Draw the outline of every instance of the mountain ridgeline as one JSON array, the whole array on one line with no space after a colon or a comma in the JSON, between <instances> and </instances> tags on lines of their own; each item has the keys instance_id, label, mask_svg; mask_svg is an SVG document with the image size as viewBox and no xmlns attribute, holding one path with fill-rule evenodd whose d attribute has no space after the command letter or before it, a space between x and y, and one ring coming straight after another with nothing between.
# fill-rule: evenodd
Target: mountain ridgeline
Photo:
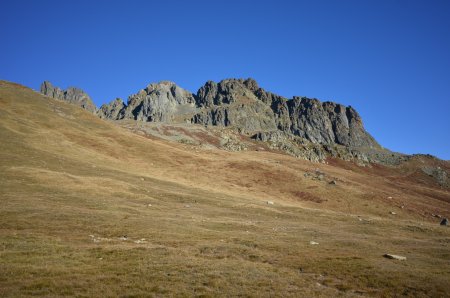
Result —
<instances>
[{"instance_id":1,"label":"mountain ridgeline","mask_svg":"<svg viewBox=\"0 0 450 298\"><path fill-rule=\"evenodd\" d=\"M288 99L260 88L255 80L250 79L225 79L218 83L209 80L194 94L168 81L150 84L139 92L129 97L126 105L120 97L96 109L89 96L81 90L73 87L63 90L54 87L48 82L44 82L41 87L41 93L50 97L68 101L80 106L104 119L115 120L129 119L139 121L148 122L200 124L207 127L212 126L234 129L240 134L250 137L258 141L277 143L276 147L298 157L304 157L311 160L322 161L328 156L367 161L386 161L386 157L397 159L403 155L394 154L383 149L364 128L361 117L352 107L330 102L325 102L305 97L295 97ZM303 154L304 150L314 152L312 159L310 154Z\"/></svg>"},{"instance_id":2,"label":"mountain ridgeline","mask_svg":"<svg viewBox=\"0 0 450 298\"><path fill-rule=\"evenodd\" d=\"M78 105L83 108L93 113L97 110L95 105L92 101L89 95L88 95L82 90L78 88L74 87L70 87L66 90L63 90L57 87L54 87L50 82L46 81L41 84L40 89L41 93L47 96L57 99L67 101L70 103Z\"/></svg>"}]
</instances>

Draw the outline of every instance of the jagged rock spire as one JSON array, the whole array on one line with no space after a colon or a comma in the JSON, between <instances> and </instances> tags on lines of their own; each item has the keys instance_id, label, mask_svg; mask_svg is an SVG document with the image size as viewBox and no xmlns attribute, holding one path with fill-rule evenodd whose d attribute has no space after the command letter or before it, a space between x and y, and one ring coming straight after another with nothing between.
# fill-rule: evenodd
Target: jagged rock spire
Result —
<instances>
[{"instance_id":1,"label":"jagged rock spire","mask_svg":"<svg viewBox=\"0 0 450 298\"><path fill-rule=\"evenodd\" d=\"M70 87L65 90L55 87L48 81L44 81L41 85L40 92L45 95L53 98L66 101L70 103L75 104L93 113L96 113L96 108L89 95L82 90L78 88L74 87Z\"/></svg>"}]
</instances>

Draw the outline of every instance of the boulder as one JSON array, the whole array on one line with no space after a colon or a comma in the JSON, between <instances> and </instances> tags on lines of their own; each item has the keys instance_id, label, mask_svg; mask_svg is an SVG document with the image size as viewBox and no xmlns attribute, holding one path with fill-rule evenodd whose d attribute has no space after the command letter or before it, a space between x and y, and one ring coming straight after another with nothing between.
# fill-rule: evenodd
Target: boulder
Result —
<instances>
[{"instance_id":1,"label":"boulder","mask_svg":"<svg viewBox=\"0 0 450 298\"><path fill-rule=\"evenodd\" d=\"M385 254L384 257L387 258L392 259L399 260L403 261L407 259L406 257L398 255L390 254Z\"/></svg>"}]
</instances>

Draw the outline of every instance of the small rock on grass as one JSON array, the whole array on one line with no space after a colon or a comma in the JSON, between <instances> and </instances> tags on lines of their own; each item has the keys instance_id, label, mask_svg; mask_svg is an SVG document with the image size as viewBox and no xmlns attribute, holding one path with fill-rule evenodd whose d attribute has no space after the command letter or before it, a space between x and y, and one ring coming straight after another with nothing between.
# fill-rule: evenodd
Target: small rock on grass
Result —
<instances>
[{"instance_id":1,"label":"small rock on grass","mask_svg":"<svg viewBox=\"0 0 450 298\"><path fill-rule=\"evenodd\" d=\"M267 201L267 204L270 205L274 205L274 202L272 201Z\"/></svg>"},{"instance_id":2,"label":"small rock on grass","mask_svg":"<svg viewBox=\"0 0 450 298\"><path fill-rule=\"evenodd\" d=\"M440 225L444 226L448 226L449 222L447 218L443 218L441 222L440 221Z\"/></svg>"},{"instance_id":3,"label":"small rock on grass","mask_svg":"<svg viewBox=\"0 0 450 298\"><path fill-rule=\"evenodd\" d=\"M398 255L389 254L385 254L384 257L386 258L398 260L402 260L402 261L406 260L406 257Z\"/></svg>"},{"instance_id":4,"label":"small rock on grass","mask_svg":"<svg viewBox=\"0 0 450 298\"><path fill-rule=\"evenodd\" d=\"M310 245L318 245L319 243L314 241L310 241Z\"/></svg>"}]
</instances>

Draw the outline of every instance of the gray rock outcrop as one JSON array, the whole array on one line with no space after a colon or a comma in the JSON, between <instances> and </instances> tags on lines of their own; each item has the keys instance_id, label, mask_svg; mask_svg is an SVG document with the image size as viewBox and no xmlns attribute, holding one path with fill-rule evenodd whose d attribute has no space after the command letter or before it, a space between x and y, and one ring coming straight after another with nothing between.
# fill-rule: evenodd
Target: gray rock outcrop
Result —
<instances>
[{"instance_id":1,"label":"gray rock outcrop","mask_svg":"<svg viewBox=\"0 0 450 298\"><path fill-rule=\"evenodd\" d=\"M192 122L205 125L226 126L236 127L241 132L249 134L261 131L272 131L277 129L277 127L273 111L270 106L261 101L254 93L258 87L255 81L251 79L245 80L228 79L217 83L209 81L197 91L196 102L199 112L192 118Z\"/></svg>"},{"instance_id":2,"label":"gray rock outcrop","mask_svg":"<svg viewBox=\"0 0 450 298\"><path fill-rule=\"evenodd\" d=\"M161 81L163 82L150 84L146 88L141 90L136 94L130 96L128 100L128 104L124 110L122 118L142 121L159 122L171 122L186 121L186 115L190 116L195 108L195 100L193 94L181 88L172 82L166 81Z\"/></svg>"},{"instance_id":3,"label":"gray rock outcrop","mask_svg":"<svg viewBox=\"0 0 450 298\"><path fill-rule=\"evenodd\" d=\"M82 90L78 88L74 87L69 87L66 91L54 86L48 81L44 81L41 85L40 92L45 95L56 99L63 100L68 102L79 106L87 110L92 113L96 113L96 107L92 101L89 95Z\"/></svg>"},{"instance_id":4,"label":"gray rock outcrop","mask_svg":"<svg viewBox=\"0 0 450 298\"><path fill-rule=\"evenodd\" d=\"M445 187L449 187L450 185L447 172L443 169L439 167L435 167L425 166L427 167L422 167L422 171L426 174L431 177L441 186Z\"/></svg>"},{"instance_id":5,"label":"gray rock outcrop","mask_svg":"<svg viewBox=\"0 0 450 298\"><path fill-rule=\"evenodd\" d=\"M97 114L100 118L105 119L118 120L122 118L126 106L122 99L118 98L115 99L108 104L103 104L97 112Z\"/></svg>"},{"instance_id":6,"label":"gray rock outcrop","mask_svg":"<svg viewBox=\"0 0 450 298\"><path fill-rule=\"evenodd\" d=\"M217 83L209 81L197 91L196 102L200 111L193 117L192 122L208 125L233 126L245 133L252 134L260 132L275 131L279 130L305 139L315 144L336 144L353 147L379 148L378 143L365 130L360 116L353 108L330 102L322 102L318 100L304 97L295 97L289 100L260 88L254 79L228 79Z\"/></svg>"},{"instance_id":7,"label":"gray rock outcrop","mask_svg":"<svg viewBox=\"0 0 450 298\"><path fill-rule=\"evenodd\" d=\"M262 89L254 79L226 79L219 82L208 81L194 95L170 81L149 84L147 87L128 97L127 105L120 99L116 99L109 103L102 105L96 113L101 118L113 120L129 119L147 122L186 123L225 127L258 141L266 142L271 149L281 150L291 155L313 161L324 161L328 156L367 163L388 160L390 164L402 161L405 157L383 149L364 128L361 117L352 107L330 102L322 102L317 99L297 96L288 99ZM95 107L88 95L78 88L70 88L64 90L54 87L48 82L44 82L41 87L41 92L48 96L68 101L94 112Z\"/></svg>"}]
</instances>

